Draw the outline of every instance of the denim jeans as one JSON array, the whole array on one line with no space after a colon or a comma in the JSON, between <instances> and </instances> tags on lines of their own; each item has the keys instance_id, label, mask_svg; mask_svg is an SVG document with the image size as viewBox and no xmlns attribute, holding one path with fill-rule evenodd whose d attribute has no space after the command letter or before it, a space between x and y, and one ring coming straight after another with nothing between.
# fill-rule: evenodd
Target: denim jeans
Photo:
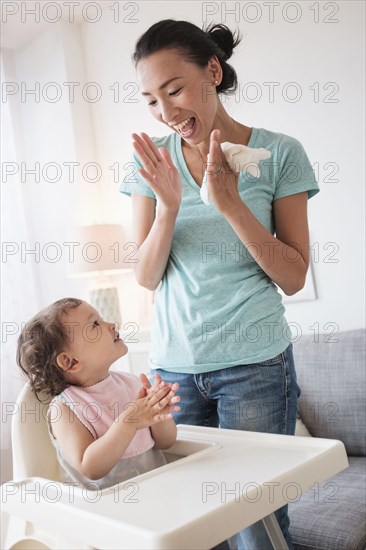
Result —
<instances>
[{"instance_id":1,"label":"denim jeans","mask_svg":"<svg viewBox=\"0 0 366 550\"><path fill-rule=\"evenodd\" d=\"M179 382L180 411L173 413L176 423L250 431L294 435L297 412L297 401L301 391L297 382L291 342L284 352L273 358L259 363L236 366L200 374L175 373L160 369L153 369L152 374L157 372L165 382ZM260 550L273 549L261 520L237 534L237 550ZM280 527L290 549L293 547L289 531L288 504L275 512ZM230 546L225 542L215 548L222 550Z\"/></svg>"}]
</instances>

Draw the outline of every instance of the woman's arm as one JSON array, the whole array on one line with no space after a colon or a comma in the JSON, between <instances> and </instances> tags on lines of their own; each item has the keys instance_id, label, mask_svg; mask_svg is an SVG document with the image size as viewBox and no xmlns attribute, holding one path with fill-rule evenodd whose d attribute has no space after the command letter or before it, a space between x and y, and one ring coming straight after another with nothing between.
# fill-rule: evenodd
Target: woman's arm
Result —
<instances>
[{"instance_id":1,"label":"woman's arm","mask_svg":"<svg viewBox=\"0 0 366 550\"><path fill-rule=\"evenodd\" d=\"M309 261L309 238L307 216L307 208L308 192L303 192L275 200L273 204L276 233L276 238L258 221L247 206L240 199L240 204L224 215L244 245L250 243L249 252L253 251L254 258L266 274L283 290L286 295L293 295L304 287Z\"/></svg>"},{"instance_id":2,"label":"woman's arm","mask_svg":"<svg viewBox=\"0 0 366 550\"><path fill-rule=\"evenodd\" d=\"M241 198L238 189L237 175L230 170L220 147L220 133L217 129L211 133L210 150L210 171L207 171L211 195L217 208L226 219L240 239L266 274L288 295L294 294L303 288L309 263L309 237L307 217L307 191L278 199L273 203L276 238L271 234L255 217ZM224 170L212 174L220 165L224 166Z\"/></svg>"},{"instance_id":3,"label":"woman's arm","mask_svg":"<svg viewBox=\"0 0 366 550\"><path fill-rule=\"evenodd\" d=\"M159 210L155 217L155 206L156 202L153 198L137 195L132 195L133 221L133 229L134 241L139 246L137 257L138 261L133 264L135 276L138 284L150 290L155 290L160 282L164 274L168 260L171 248L176 217L177 213L164 210Z\"/></svg>"},{"instance_id":4,"label":"woman's arm","mask_svg":"<svg viewBox=\"0 0 366 550\"><path fill-rule=\"evenodd\" d=\"M155 290L160 282L165 271L171 248L176 218L178 213L181 199L181 186L178 172L172 161L168 151L164 148L158 149L154 143L146 134L142 133L141 137L137 134L133 134L133 146L141 161L144 168L139 169L140 174L149 184L160 201L156 210L156 199L132 194L133 220L134 239L139 248L138 255L138 260L134 265L134 271L138 283L150 290Z\"/></svg>"}]
</instances>

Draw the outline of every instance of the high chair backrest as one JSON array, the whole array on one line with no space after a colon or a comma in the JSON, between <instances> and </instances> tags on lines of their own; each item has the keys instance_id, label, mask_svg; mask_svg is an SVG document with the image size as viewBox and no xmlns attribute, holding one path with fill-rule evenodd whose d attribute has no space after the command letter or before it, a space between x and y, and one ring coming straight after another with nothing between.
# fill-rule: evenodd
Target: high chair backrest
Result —
<instances>
[{"instance_id":1,"label":"high chair backrest","mask_svg":"<svg viewBox=\"0 0 366 550\"><path fill-rule=\"evenodd\" d=\"M30 387L28 382L23 388L18 396L14 413L12 419L12 429L13 479L18 480L24 479L30 477L41 477L58 481L60 478L59 466L55 449L51 442L46 422L46 414L48 407L48 403L40 403Z\"/></svg>"}]
</instances>

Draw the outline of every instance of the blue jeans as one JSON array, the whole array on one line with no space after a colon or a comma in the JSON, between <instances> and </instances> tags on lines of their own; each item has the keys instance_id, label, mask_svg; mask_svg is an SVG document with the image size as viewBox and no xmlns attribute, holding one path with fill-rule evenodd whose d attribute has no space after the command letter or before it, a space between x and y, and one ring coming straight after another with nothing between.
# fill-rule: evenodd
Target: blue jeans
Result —
<instances>
[{"instance_id":1,"label":"blue jeans","mask_svg":"<svg viewBox=\"0 0 366 550\"><path fill-rule=\"evenodd\" d=\"M181 411L173 413L176 423L250 431L293 435L295 431L298 398L301 392L297 382L291 342L284 352L273 358L259 363L236 366L200 374L175 373L160 369L153 369L152 374L157 372L164 381L173 383L178 381ZM273 549L261 520L237 534L237 550L260 550ZM294 549L289 531L288 504L275 512L280 527L290 549ZM222 550L230 546L225 542L215 548Z\"/></svg>"}]
</instances>

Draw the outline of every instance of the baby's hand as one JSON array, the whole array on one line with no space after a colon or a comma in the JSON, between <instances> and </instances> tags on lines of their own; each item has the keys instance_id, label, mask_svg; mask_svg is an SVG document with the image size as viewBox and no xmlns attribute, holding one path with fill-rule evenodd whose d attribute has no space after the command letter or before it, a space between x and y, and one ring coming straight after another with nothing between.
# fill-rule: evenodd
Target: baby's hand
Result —
<instances>
[{"instance_id":1,"label":"baby's hand","mask_svg":"<svg viewBox=\"0 0 366 550\"><path fill-rule=\"evenodd\" d=\"M163 388L165 386L169 387L175 393L179 387L179 383L170 384L172 383L167 383L163 381L158 373L155 373L154 378L154 382L152 386L149 380L145 374L140 374L140 380L148 395L151 393L156 393L159 388ZM172 398L169 404L177 403L180 399L178 395ZM181 410L179 408L173 410Z\"/></svg>"},{"instance_id":2,"label":"baby's hand","mask_svg":"<svg viewBox=\"0 0 366 550\"><path fill-rule=\"evenodd\" d=\"M146 388L142 387L139 391L134 401L132 402L124 413L124 422L134 423L137 430L138 429L149 427L159 422L173 418L171 412L180 410L181 407L170 405L180 400L178 396L174 396L175 392L166 384L155 392L151 391L147 394Z\"/></svg>"},{"instance_id":3,"label":"baby's hand","mask_svg":"<svg viewBox=\"0 0 366 550\"><path fill-rule=\"evenodd\" d=\"M154 378L154 382L152 386L150 382L146 375L142 373L139 377L141 382L143 386L147 391L147 392L151 390L152 389L156 392L159 386L159 384L163 381L158 373L155 373Z\"/></svg>"}]
</instances>

